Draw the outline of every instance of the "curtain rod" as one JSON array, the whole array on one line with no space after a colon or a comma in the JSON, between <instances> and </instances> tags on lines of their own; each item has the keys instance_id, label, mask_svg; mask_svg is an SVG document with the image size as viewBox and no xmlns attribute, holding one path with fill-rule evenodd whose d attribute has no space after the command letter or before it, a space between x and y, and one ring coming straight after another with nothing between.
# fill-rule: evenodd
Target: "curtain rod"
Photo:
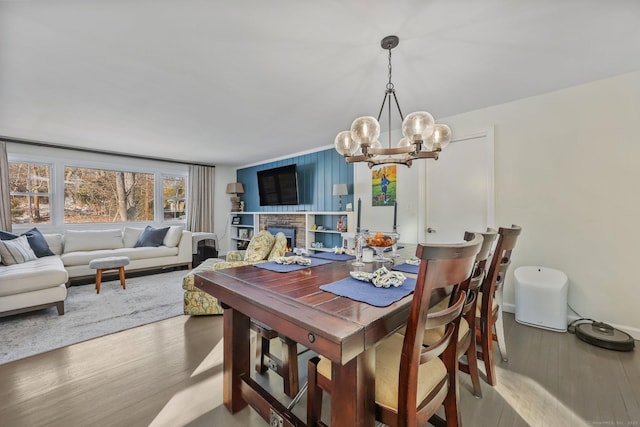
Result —
<instances>
[{"instance_id":1,"label":"curtain rod","mask_svg":"<svg viewBox=\"0 0 640 427\"><path fill-rule=\"evenodd\" d=\"M69 146L60 144L61 145L37 141L17 138L7 137L0 135L0 140L11 143L30 145L34 146L67 150L83 152L94 154L112 155L130 158L145 160L161 161L165 162L190 165L214 167L215 169L215 165L211 164L191 162L155 157L152 157L132 154L112 151L104 150L100 150L78 147Z\"/></svg>"}]
</instances>

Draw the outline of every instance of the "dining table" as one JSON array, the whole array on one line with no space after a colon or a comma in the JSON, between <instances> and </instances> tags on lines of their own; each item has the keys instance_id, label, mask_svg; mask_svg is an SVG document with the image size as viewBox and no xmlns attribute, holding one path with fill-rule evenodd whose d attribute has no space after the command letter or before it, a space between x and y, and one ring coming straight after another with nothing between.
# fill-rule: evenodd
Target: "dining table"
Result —
<instances>
[{"instance_id":1,"label":"dining table","mask_svg":"<svg viewBox=\"0 0 640 427\"><path fill-rule=\"evenodd\" d=\"M332 361L331 426L336 427L375 426L375 347L382 340L406 324L413 294L409 294L386 306L376 306L332 293L321 288L350 277L350 272L356 269L370 271L381 267L381 263L371 263L361 267L353 267L350 261L332 261L284 272L267 269L258 264L213 271L205 271L195 274L195 286L218 299L223 308L223 403L232 414L250 405L272 426L304 426L304 422L251 378L250 325L252 319L262 323ZM414 246L405 249L406 256L416 254ZM379 289L371 285L370 293Z\"/></svg>"}]
</instances>

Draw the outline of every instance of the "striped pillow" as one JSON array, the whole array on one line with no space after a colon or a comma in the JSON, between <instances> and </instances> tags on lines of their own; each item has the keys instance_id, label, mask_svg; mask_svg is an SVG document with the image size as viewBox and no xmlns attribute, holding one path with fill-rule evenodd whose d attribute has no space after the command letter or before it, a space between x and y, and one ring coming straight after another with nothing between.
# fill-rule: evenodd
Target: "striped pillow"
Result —
<instances>
[{"instance_id":1,"label":"striped pillow","mask_svg":"<svg viewBox=\"0 0 640 427\"><path fill-rule=\"evenodd\" d=\"M38 259L28 243L27 236L23 235L13 240L0 240L0 258L5 266L6 265L20 264L29 261Z\"/></svg>"}]
</instances>

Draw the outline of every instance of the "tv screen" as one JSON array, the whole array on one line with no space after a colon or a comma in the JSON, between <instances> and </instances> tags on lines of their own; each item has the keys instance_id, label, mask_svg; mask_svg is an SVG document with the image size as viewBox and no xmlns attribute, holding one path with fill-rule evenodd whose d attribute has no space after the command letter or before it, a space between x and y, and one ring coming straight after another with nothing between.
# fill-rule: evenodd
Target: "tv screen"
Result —
<instances>
[{"instance_id":1,"label":"tv screen","mask_svg":"<svg viewBox=\"0 0 640 427\"><path fill-rule=\"evenodd\" d=\"M293 205L298 205L297 168L295 164L259 171L257 173L260 206Z\"/></svg>"}]
</instances>

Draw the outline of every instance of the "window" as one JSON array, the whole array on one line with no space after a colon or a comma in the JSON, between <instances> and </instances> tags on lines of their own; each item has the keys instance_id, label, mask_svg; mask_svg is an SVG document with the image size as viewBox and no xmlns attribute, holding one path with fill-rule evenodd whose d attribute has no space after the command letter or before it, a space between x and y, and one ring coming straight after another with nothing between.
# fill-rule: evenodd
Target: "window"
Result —
<instances>
[{"instance_id":1,"label":"window","mask_svg":"<svg viewBox=\"0 0 640 427\"><path fill-rule=\"evenodd\" d=\"M173 176L163 175L163 218L165 221L174 220L186 220L185 177L183 176Z\"/></svg>"},{"instance_id":2,"label":"window","mask_svg":"<svg viewBox=\"0 0 640 427\"><path fill-rule=\"evenodd\" d=\"M116 171L66 166L64 170L64 223L84 223L154 221L154 174L149 173Z\"/></svg>"},{"instance_id":3,"label":"window","mask_svg":"<svg viewBox=\"0 0 640 427\"><path fill-rule=\"evenodd\" d=\"M50 203L51 197L50 182L51 166L47 164L27 163L9 163L10 206L13 225L14 224L37 223L44 224L50 223L51 219L50 214Z\"/></svg>"}]
</instances>

